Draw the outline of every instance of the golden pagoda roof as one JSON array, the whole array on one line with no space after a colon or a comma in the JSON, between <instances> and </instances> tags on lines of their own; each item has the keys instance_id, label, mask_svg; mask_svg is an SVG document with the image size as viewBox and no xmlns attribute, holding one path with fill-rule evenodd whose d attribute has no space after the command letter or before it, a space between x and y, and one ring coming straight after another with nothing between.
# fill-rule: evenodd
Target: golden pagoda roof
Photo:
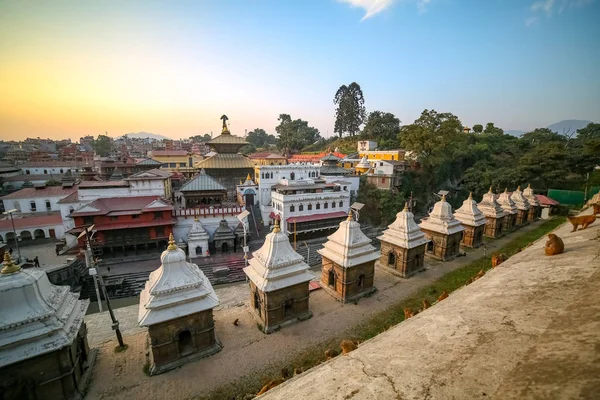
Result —
<instances>
[{"instance_id":1,"label":"golden pagoda roof","mask_svg":"<svg viewBox=\"0 0 600 400\"><path fill-rule=\"evenodd\" d=\"M218 144L238 144L245 145L249 143L243 138L238 136L232 135L229 131L225 131L220 135L208 142L209 145Z\"/></svg>"},{"instance_id":2,"label":"golden pagoda roof","mask_svg":"<svg viewBox=\"0 0 600 400\"><path fill-rule=\"evenodd\" d=\"M248 158L240 154L235 154L227 153L225 154L217 154L201 161L196 164L196 168L215 169L230 169L247 168L254 169L254 163Z\"/></svg>"}]
</instances>

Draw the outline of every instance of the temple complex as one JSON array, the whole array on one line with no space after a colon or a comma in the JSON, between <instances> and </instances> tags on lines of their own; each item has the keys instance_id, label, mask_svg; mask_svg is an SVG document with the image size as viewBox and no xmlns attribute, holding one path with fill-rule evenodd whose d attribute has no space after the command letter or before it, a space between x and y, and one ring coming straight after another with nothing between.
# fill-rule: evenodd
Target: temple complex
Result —
<instances>
[{"instance_id":1,"label":"temple complex","mask_svg":"<svg viewBox=\"0 0 600 400\"><path fill-rule=\"evenodd\" d=\"M206 174L206 170L202 169L199 174L198 174L182 186L180 190L184 198L186 208L201 207L207 207L211 205L220 205L227 201L227 189L213 177Z\"/></svg>"},{"instance_id":2,"label":"temple complex","mask_svg":"<svg viewBox=\"0 0 600 400\"><path fill-rule=\"evenodd\" d=\"M506 231L515 228L518 210L510 196L506 188L505 191L499 195L498 195L497 199L503 210L504 210L505 216L503 224L503 230Z\"/></svg>"},{"instance_id":3,"label":"temple complex","mask_svg":"<svg viewBox=\"0 0 600 400\"><path fill-rule=\"evenodd\" d=\"M428 242L424 234L414 220L414 215L408 210L408 206L406 203L404 209L396 215L396 219L378 238L381 242L381 253L380 260L375 263L376 267L381 268L405 278L409 277L424 269L424 261L425 247Z\"/></svg>"},{"instance_id":4,"label":"temple complex","mask_svg":"<svg viewBox=\"0 0 600 400\"><path fill-rule=\"evenodd\" d=\"M524 225L528 223L528 216L530 207L528 200L524 196L519 186L511 195L511 200L514 202L517 209L516 224L518 226Z\"/></svg>"},{"instance_id":5,"label":"temple complex","mask_svg":"<svg viewBox=\"0 0 600 400\"><path fill-rule=\"evenodd\" d=\"M339 229L333 234L329 236L328 240L318 252L322 257L322 274L321 279L323 283L322 288L342 303L350 302L375 291L374 285L374 263L379 257L379 252L370 244L371 240L361 231L359 223L353 219L352 212L350 210L347 220L340 223Z\"/></svg>"},{"instance_id":6,"label":"temple complex","mask_svg":"<svg viewBox=\"0 0 600 400\"><path fill-rule=\"evenodd\" d=\"M69 287L52 285L45 271L39 268L23 269L14 263L8 252L5 252L0 278L0 302L2 306L0 313L0 399L66 399L79 398L80 394L85 392L96 352L90 352L87 341L87 331L84 319L90 300L79 300L77 294L71 292Z\"/></svg>"},{"instance_id":7,"label":"temple complex","mask_svg":"<svg viewBox=\"0 0 600 400\"><path fill-rule=\"evenodd\" d=\"M484 215L486 219L486 222L484 231L484 235L491 238L497 238L503 235L503 224L505 217L505 213L502 207L496 199L491 187L490 187L489 191L483 196L482 200L478 205L478 207Z\"/></svg>"},{"instance_id":8,"label":"temple complex","mask_svg":"<svg viewBox=\"0 0 600 400\"><path fill-rule=\"evenodd\" d=\"M426 254L444 261L451 260L458 254L463 233L465 229L458 220L454 217L451 206L447 201L444 194L440 200L435 204L429 217L423 219L419 226L424 231L425 235L429 241L426 248Z\"/></svg>"},{"instance_id":9,"label":"temple complex","mask_svg":"<svg viewBox=\"0 0 600 400\"><path fill-rule=\"evenodd\" d=\"M475 248L481 246L483 243L483 238L486 222L486 217L477 206L477 204L472 197L472 193L470 193L468 198L464 201L462 206L453 213L458 221L459 220L462 225L465 229L462 239L461 244L466 247Z\"/></svg>"},{"instance_id":10,"label":"temple complex","mask_svg":"<svg viewBox=\"0 0 600 400\"><path fill-rule=\"evenodd\" d=\"M209 245L209 235L197 217L195 217L193 225L188 234L187 239L188 253L190 258L199 257L205 257L208 255Z\"/></svg>"},{"instance_id":11,"label":"temple complex","mask_svg":"<svg viewBox=\"0 0 600 400\"><path fill-rule=\"evenodd\" d=\"M197 265L186 261L186 255L183 250L179 249L171 234L167 249L161 254L161 266L151 274L140 296L138 320L140 326L148 327L150 374L155 375L180 366L190 361L211 355L221 350L222 346L215 334L213 310L220 302L209 281Z\"/></svg>"},{"instance_id":12,"label":"temple complex","mask_svg":"<svg viewBox=\"0 0 600 400\"><path fill-rule=\"evenodd\" d=\"M234 202L236 197L236 186L240 180L249 174L253 174L254 164L250 159L243 155L238 153L241 148L248 144L243 138L230 134L227 124L228 117L224 114L221 118L223 124L221 134L207 143L217 154L211 156L197 163L195 167L205 169L206 173L214 178L227 189L227 200Z\"/></svg>"},{"instance_id":13,"label":"temple complex","mask_svg":"<svg viewBox=\"0 0 600 400\"><path fill-rule=\"evenodd\" d=\"M532 221L537 220L540 216L541 212L541 208L540 203L537 198L529 183L527 187L523 192L523 196L528 200L530 206L527 218L528 221Z\"/></svg>"},{"instance_id":14,"label":"temple complex","mask_svg":"<svg viewBox=\"0 0 600 400\"><path fill-rule=\"evenodd\" d=\"M250 302L253 316L255 317L265 333L270 333L289 323L310 318L312 314L309 308L309 283L313 276L309 271L309 266L304 261L303 257L294 251L291 246L287 235L280 231L277 220L273 231L266 236L263 246L253 253L253 258L249 260L249 266L243 269L250 281Z\"/></svg>"}]
</instances>

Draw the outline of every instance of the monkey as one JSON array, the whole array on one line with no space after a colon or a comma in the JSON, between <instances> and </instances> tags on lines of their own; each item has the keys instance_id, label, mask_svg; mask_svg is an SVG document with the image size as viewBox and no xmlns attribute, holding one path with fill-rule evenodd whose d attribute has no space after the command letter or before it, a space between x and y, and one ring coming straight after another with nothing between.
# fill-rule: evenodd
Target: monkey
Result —
<instances>
[{"instance_id":1,"label":"monkey","mask_svg":"<svg viewBox=\"0 0 600 400\"><path fill-rule=\"evenodd\" d=\"M303 372L301 368L298 367L294 369L294 376L301 374Z\"/></svg>"},{"instance_id":2,"label":"monkey","mask_svg":"<svg viewBox=\"0 0 600 400\"><path fill-rule=\"evenodd\" d=\"M265 385L263 387L257 394L257 396L259 396L265 393L269 390L275 387L284 382L284 379L280 378L280 379L273 380L268 383Z\"/></svg>"},{"instance_id":3,"label":"monkey","mask_svg":"<svg viewBox=\"0 0 600 400\"><path fill-rule=\"evenodd\" d=\"M352 351L357 349L357 344L353 341L346 339L340 343L340 346L342 350L342 354L345 355Z\"/></svg>"},{"instance_id":4,"label":"monkey","mask_svg":"<svg viewBox=\"0 0 600 400\"><path fill-rule=\"evenodd\" d=\"M594 215L599 214L600 214L600 203L597 203L592 205L593 209L593 213Z\"/></svg>"},{"instance_id":5,"label":"monkey","mask_svg":"<svg viewBox=\"0 0 600 400\"><path fill-rule=\"evenodd\" d=\"M545 254L549 256L560 254L564 251L564 244L561 238L560 238L554 234L548 234L548 236L549 240L546 242L545 247Z\"/></svg>"},{"instance_id":6,"label":"monkey","mask_svg":"<svg viewBox=\"0 0 600 400\"><path fill-rule=\"evenodd\" d=\"M233 325L238 326L239 326L239 319L236 319L233 323Z\"/></svg>"},{"instance_id":7,"label":"monkey","mask_svg":"<svg viewBox=\"0 0 600 400\"><path fill-rule=\"evenodd\" d=\"M506 255L501 253L502 254L495 254L493 255L491 260L492 264L492 268L494 268L501 264L502 263L507 260L507 259Z\"/></svg>"},{"instance_id":8,"label":"monkey","mask_svg":"<svg viewBox=\"0 0 600 400\"><path fill-rule=\"evenodd\" d=\"M421 307L420 312L422 312L431 306L431 305L427 299L423 299L422 302L422 309Z\"/></svg>"},{"instance_id":9,"label":"monkey","mask_svg":"<svg viewBox=\"0 0 600 400\"><path fill-rule=\"evenodd\" d=\"M325 352L325 356L327 360L331 359L335 357L340 354L336 351L331 349L327 349Z\"/></svg>"},{"instance_id":10,"label":"monkey","mask_svg":"<svg viewBox=\"0 0 600 400\"><path fill-rule=\"evenodd\" d=\"M412 309L410 308L404 308L404 318L405 320L412 317L413 315Z\"/></svg>"},{"instance_id":11,"label":"monkey","mask_svg":"<svg viewBox=\"0 0 600 400\"><path fill-rule=\"evenodd\" d=\"M570 232L574 232L576 231L578 226L582 225L581 231L585 229L595 221L597 217L594 215L586 215L584 216L570 217L566 217L573 226L573 230Z\"/></svg>"},{"instance_id":12,"label":"monkey","mask_svg":"<svg viewBox=\"0 0 600 400\"><path fill-rule=\"evenodd\" d=\"M437 302L439 302L447 298L448 298L448 294L446 290L445 289L439 297L438 296Z\"/></svg>"},{"instance_id":13,"label":"monkey","mask_svg":"<svg viewBox=\"0 0 600 400\"><path fill-rule=\"evenodd\" d=\"M478 274L474 276L474 280L478 280L479 279L485 275L485 271L483 269L481 270L477 273Z\"/></svg>"}]
</instances>

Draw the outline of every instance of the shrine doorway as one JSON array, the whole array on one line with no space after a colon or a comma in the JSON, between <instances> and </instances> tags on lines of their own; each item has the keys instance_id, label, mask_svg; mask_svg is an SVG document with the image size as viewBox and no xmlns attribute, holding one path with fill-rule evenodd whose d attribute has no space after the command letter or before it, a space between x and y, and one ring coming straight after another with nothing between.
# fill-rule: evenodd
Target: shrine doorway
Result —
<instances>
[{"instance_id":1,"label":"shrine doorway","mask_svg":"<svg viewBox=\"0 0 600 400\"><path fill-rule=\"evenodd\" d=\"M181 332L180 332L178 336L178 347L180 355L185 355L190 353L194 351L194 348L191 334L189 330L185 330Z\"/></svg>"},{"instance_id":2,"label":"shrine doorway","mask_svg":"<svg viewBox=\"0 0 600 400\"><path fill-rule=\"evenodd\" d=\"M227 253L229 249L229 247L228 243L224 242L223 244L222 242L221 249L222 253Z\"/></svg>"},{"instance_id":3,"label":"shrine doorway","mask_svg":"<svg viewBox=\"0 0 600 400\"><path fill-rule=\"evenodd\" d=\"M331 288L335 289L336 285L336 281L335 283L336 277L334 272L332 268L329 272L328 277L328 284Z\"/></svg>"},{"instance_id":4,"label":"shrine doorway","mask_svg":"<svg viewBox=\"0 0 600 400\"><path fill-rule=\"evenodd\" d=\"M396 263L396 256L393 251L388 254L388 265L395 267Z\"/></svg>"},{"instance_id":5,"label":"shrine doorway","mask_svg":"<svg viewBox=\"0 0 600 400\"><path fill-rule=\"evenodd\" d=\"M289 317L293 315L293 306L294 300L292 299L287 299L283 304L283 312L284 318Z\"/></svg>"},{"instance_id":6,"label":"shrine doorway","mask_svg":"<svg viewBox=\"0 0 600 400\"><path fill-rule=\"evenodd\" d=\"M365 277L364 275L360 275L358 278L358 286L359 290L362 290L364 287L364 283Z\"/></svg>"}]
</instances>

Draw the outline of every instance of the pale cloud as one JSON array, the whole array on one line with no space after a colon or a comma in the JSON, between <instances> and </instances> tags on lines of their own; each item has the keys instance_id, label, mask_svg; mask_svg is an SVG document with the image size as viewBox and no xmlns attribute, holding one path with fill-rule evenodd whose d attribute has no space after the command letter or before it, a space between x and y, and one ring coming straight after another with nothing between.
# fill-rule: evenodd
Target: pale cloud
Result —
<instances>
[{"instance_id":1,"label":"pale cloud","mask_svg":"<svg viewBox=\"0 0 600 400\"><path fill-rule=\"evenodd\" d=\"M419 12L425 12L427 7L433 0L337 0L340 2L348 4L352 7L360 8L365 10L365 14L361 20L361 22L387 9L397 2L405 2L416 3Z\"/></svg>"},{"instance_id":2,"label":"pale cloud","mask_svg":"<svg viewBox=\"0 0 600 400\"><path fill-rule=\"evenodd\" d=\"M541 0L531 3L530 10L535 14L541 12L546 14L547 17L551 17L556 10L559 14L568 8L578 8L586 6L593 3L596 0ZM528 27L537 24L540 19L536 16L531 16L525 20L525 25Z\"/></svg>"}]
</instances>

